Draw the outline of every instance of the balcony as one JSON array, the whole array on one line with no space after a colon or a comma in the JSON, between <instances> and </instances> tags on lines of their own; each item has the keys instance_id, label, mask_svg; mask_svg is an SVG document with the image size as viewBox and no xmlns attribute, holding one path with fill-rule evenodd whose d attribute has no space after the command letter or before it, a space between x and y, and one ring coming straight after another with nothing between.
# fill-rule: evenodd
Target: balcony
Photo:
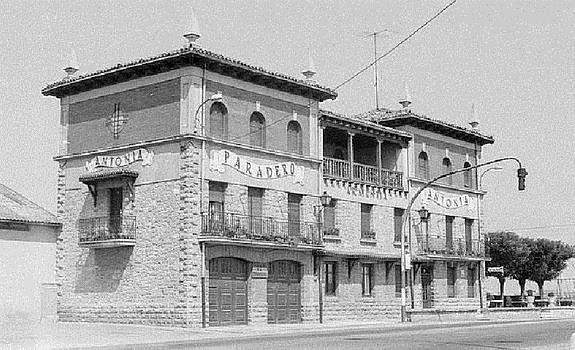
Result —
<instances>
[{"instance_id":1,"label":"balcony","mask_svg":"<svg viewBox=\"0 0 575 350\"><path fill-rule=\"evenodd\" d=\"M314 222L291 221L268 217L251 216L233 213L224 213L220 214L202 214L202 223L201 236L232 241L255 243L270 243L291 246L315 246L322 245L322 241L319 228L319 224Z\"/></svg>"},{"instance_id":2,"label":"balcony","mask_svg":"<svg viewBox=\"0 0 575 350\"><path fill-rule=\"evenodd\" d=\"M447 255L465 257L486 257L484 241L480 240L475 240L467 241L462 238L457 238L450 241L444 236L421 235L417 235L419 253L434 254Z\"/></svg>"},{"instance_id":3,"label":"balcony","mask_svg":"<svg viewBox=\"0 0 575 350\"><path fill-rule=\"evenodd\" d=\"M353 172L350 171L350 162L343 160L324 157L323 164L323 175L332 178L358 182L373 185L386 187L396 189L403 189L403 174L404 173L385 169L378 169L377 167L355 163L353 163Z\"/></svg>"},{"instance_id":4,"label":"balcony","mask_svg":"<svg viewBox=\"0 0 575 350\"><path fill-rule=\"evenodd\" d=\"M79 245L83 247L104 248L127 246L134 246L136 241L136 216L108 216L80 219L78 224L79 238Z\"/></svg>"}]
</instances>

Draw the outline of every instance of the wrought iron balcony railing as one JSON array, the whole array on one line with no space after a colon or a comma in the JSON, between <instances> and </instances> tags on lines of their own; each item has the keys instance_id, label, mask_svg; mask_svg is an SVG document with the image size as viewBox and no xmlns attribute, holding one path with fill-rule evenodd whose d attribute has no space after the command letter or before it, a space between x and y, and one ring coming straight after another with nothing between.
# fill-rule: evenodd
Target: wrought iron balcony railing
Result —
<instances>
[{"instance_id":1,"label":"wrought iron balcony railing","mask_svg":"<svg viewBox=\"0 0 575 350\"><path fill-rule=\"evenodd\" d=\"M486 257L484 240L466 240L462 238L455 238L449 241L446 236L421 235L417 235L418 245L419 252L437 254L461 256L482 257Z\"/></svg>"},{"instance_id":2,"label":"wrought iron balcony railing","mask_svg":"<svg viewBox=\"0 0 575 350\"><path fill-rule=\"evenodd\" d=\"M112 241L114 240L135 241L136 237L136 216L111 216L88 218L80 219L78 224L79 236L79 240L80 244L88 244L98 242Z\"/></svg>"},{"instance_id":3,"label":"wrought iron balcony railing","mask_svg":"<svg viewBox=\"0 0 575 350\"><path fill-rule=\"evenodd\" d=\"M321 245L322 241L320 233L319 224L314 222L295 221L291 221L268 217L251 216L233 213L204 213L202 216L202 225L201 236L214 236L234 240L247 240L271 242L294 245Z\"/></svg>"},{"instance_id":4,"label":"wrought iron balcony railing","mask_svg":"<svg viewBox=\"0 0 575 350\"><path fill-rule=\"evenodd\" d=\"M354 162L351 168L349 161L342 160L324 157L323 164L323 172L324 176L352 181L354 181L381 186L397 189L403 189L403 173L401 172L384 169L378 169L377 167L355 163ZM353 168L353 172L349 170Z\"/></svg>"}]
</instances>

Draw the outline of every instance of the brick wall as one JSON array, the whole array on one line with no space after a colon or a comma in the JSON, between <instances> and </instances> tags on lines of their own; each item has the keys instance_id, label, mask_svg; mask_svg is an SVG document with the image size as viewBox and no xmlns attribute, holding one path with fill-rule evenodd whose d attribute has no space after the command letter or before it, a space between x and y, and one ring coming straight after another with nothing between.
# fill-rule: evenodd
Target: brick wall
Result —
<instances>
[{"instance_id":1,"label":"brick wall","mask_svg":"<svg viewBox=\"0 0 575 350\"><path fill-rule=\"evenodd\" d=\"M167 81L70 104L69 106L68 153L76 153L96 149L122 145L176 135L179 133L180 103L180 95L179 79L174 79ZM123 127L119 137L115 139L106 125L106 120L114 111L115 103L120 103L121 111L127 115L128 121Z\"/></svg>"}]
</instances>

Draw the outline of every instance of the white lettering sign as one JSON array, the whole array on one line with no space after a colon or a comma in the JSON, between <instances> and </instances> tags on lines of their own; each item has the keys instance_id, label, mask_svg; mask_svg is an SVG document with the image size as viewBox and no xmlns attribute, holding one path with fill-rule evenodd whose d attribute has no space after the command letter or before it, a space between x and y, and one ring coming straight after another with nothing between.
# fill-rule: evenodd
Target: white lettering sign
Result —
<instances>
[{"instance_id":1,"label":"white lettering sign","mask_svg":"<svg viewBox=\"0 0 575 350\"><path fill-rule=\"evenodd\" d=\"M151 165L153 160L154 154L153 152L143 148L140 148L120 156L97 156L88 162L86 162L85 166L88 172L93 172L100 168L114 168L123 167L131 164L138 161L142 161L142 165L147 166Z\"/></svg>"},{"instance_id":2,"label":"white lettering sign","mask_svg":"<svg viewBox=\"0 0 575 350\"><path fill-rule=\"evenodd\" d=\"M269 180L270 179L277 179L287 177L293 177L293 182L303 185L304 170L304 166L297 166L292 162L287 162L268 165L263 165L257 164L247 159L228 150L221 150L219 151L212 151L210 158L210 170L222 173L224 172L224 166L228 166L245 175L253 178Z\"/></svg>"},{"instance_id":3,"label":"white lettering sign","mask_svg":"<svg viewBox=\"0 0 575 350\"><path fill-rule=\"evenodd\" d=\"M424 195L424 201L431 201L444 208L449 209L455 209L463 207L468 207L472 204L468 195L463 195L455 197L448 197L441 193L429 188Z\"/></svg>"},{"instance_id":4,"label":"white lettering sign","mask_svg":"<svg viewBox=\"0 0 575 350\"><path fill-rule=\"evenodd\" d=\"M503 274L504 272L504 267L502 266L498 267L487 267L488 273L499 273Z\"/></svg>"}]
</instances>

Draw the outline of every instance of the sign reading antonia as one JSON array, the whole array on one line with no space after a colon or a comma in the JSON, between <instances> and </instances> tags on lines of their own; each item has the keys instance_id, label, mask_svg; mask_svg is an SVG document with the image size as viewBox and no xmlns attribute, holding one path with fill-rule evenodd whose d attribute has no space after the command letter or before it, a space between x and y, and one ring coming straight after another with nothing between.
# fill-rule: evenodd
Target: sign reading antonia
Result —
<instances>
[{"instance_id":1,"label":"sign reading antonia","mask_svg":"<svg viewBox=\"0 0 575 350\"><path fill-rule=\"evenodd\" d=\"M147 166L152 164L154 153L143 148L140 148L119 156L97 156L88 162L86 162L85 166L88 172L93 172L100 168L117 168L126 166L138 161L142 161L142 165Z\"/></svg>"},{"instance_id":2,"label":"sign reading antonia","mask_svg":"<svg viewBox=\"0 0 575 350\"><path fill-rule=\"evenodd\" d=\"M444 208L449 209L456 209L464 207L471 208L471 201L468 195L454 196L447 196L428 187L422 196L424 201L431 201Z\"/></svg>"},{"instance_id":3,"label":"sign reading antonia","mask_svg":"<svg viewBox=\"0 0 575 350\"><path fill-rule=\"evenodd\" d=\"M228 150L221 150L219 151L212 151L210 157L210 170L222 173L224 172L224 166L228 166L245 175L253 178L265 180L285 178L292 177L294 183L298 183L303 185L304 170L304 166L297 166L292 162L288 162L265 165L257 164L246 158Z\"/></svg>"}]
</instances>

